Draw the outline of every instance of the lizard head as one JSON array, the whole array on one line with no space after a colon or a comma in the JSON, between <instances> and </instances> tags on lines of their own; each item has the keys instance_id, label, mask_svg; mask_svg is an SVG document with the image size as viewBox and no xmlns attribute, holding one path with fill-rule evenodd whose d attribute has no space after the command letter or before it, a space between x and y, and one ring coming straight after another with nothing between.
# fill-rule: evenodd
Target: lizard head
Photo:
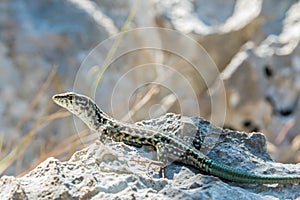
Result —
<instances>
[{"instance_id":1,"label":"lizard head","mask_svg":"<svg viewBox=\"0 0 300 200\"><path fill-rule=\"evenodd\" d=\"M86 110L86 109L92 101L91 99L83 95L81 95L71 92L66 92L68 93L57 94L52 97L52 99L55 103L64 108L77 115L79 115L83 112L82 111Z\"/></svg>"},{"instance_id":2,"label":"lizard head","mask_svg":"<svg viewBox=\"0 0 300 200\"><path fill-rule=\"evenodd\" d=\"M52 99L55 103L64 108L68 110L72 113L79 117L82 121L86 123L91 130L96 130L99 126L103 125L106 121L111 121L112 119L97 106L93 100L86 96L78 94L72 92L68 92L68 93L57 94L52 97Z\"/></svg>"}]
</instances>

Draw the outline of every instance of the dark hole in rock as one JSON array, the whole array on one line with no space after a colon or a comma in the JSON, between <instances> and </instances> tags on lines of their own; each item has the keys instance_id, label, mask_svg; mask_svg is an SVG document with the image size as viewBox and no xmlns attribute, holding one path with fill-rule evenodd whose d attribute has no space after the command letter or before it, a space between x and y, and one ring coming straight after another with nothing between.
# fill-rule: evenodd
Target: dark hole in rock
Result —
<instances>
[{"instance_id":1,"label":"dark hole in rock","mask_svg":"<svg viewBox=\"0 0 300 200\"><path fill-rule=\"evenodd\" d=\"M246 127L250 127L252 124L251 120L247 119L243 121L243 126Z\"/></svg>"},{"instance_id":2,"label":"dark hole in rock","mask_svg":"<svg viewBox=\"0 0 300 200\"><path fill-rule=\"evenodd\" d=\"M250 130L253 132L259 132L260 130L260 128L256 126L252 128L254 129Z\"/></svg>"},{"instance_id":3,"label":"dark hole in rock","mask_svg":"<svg viewBox=\"0 0 300 200\"><path fill-rule=\"evenodd\" d=\"M292 114L293 112L293 110L291 109L283 109L279 111L280 115L284 116L288 116Z\"/></svg>"},{"instance_id":4,"label":"dark hole in rock","mask_svg":"<svg viewBox=\"0 0 300 200\"><path fill-rule=\"evenodd\" d=\"M273 76L273 70L272 70L270 65L265 65L264 68L264 72L265 76L269 78Z\"/></svg>"}]
</instances>

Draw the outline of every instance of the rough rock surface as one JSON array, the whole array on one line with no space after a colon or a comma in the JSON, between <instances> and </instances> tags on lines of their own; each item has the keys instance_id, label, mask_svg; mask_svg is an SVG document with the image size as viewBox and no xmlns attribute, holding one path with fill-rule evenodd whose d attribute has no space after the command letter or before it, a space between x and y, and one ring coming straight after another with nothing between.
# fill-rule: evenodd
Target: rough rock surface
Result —
<instances>
[{"instance_id":1,"label":"rough rock surface","mask_svg":"<svg viewBox=\"0 0 300 200\"><path fill-rule=\"evenodd\" d=\"M129 14L137 6L136 15L128 25L128 30L147 27L169 28L179 33L185 34L204 47L217 65L224 77L227 100L225 126L237 130L264 132L270 142L269 151L276 160L288 163L300 162L299 92L299 15L299 2L292 0L254 0L250 1L190 0L183 1L173 0L156 0L140 1L139 6L135 0L122 1L100 0L68 0L64 1L54 0L19 0L9 1L1 0L0 5L0 131L1 145L0 158L5 157L18 143L22 137L31 131L36 119L40 116L53 94L58 92L74 90L75 76L81 76L82 91L90 91L90 72L78 70L83 61L95 46L120 32ZM122 45L130 49L139 44L164 43L178 49L182 49L189 59L185 60L179 55L156 50L142 49L124 54L113 61L100 82L95 98L101 98L101 107L121 120L128 112L129 108L144 96L150 97L132 116L125 119L134 121L156 117L166 112L182 113L183 109L186 116L202 116L209 120L211 112L211 96L207 97L207 90L211 84L199 84L199 78L192 69L189 61L198 59L203 64L198 51L185 40L179 40L147 32L146 34L132 35L132 40L123 40ZM55 151L56 146L74 133L73 121L65 118L50 123L46 120L37 130L36 136L20 156L19 163L14 163L2 173L7 175L18 174L29 168L46 153ZM53 65L58 65L58 72L55 79L38 99L34 99ZM188 80L196 97L192 98L182 80L165 69L159 69L157 63L171 68ZM95 54L93 59L104 61L112 45L109 43L104 50ZM167 87L142 87L161 79L170 80ZM121 78L120 90L114 98L109 98ZM206 74L205 79L214 80L216 75ZM201 106L200 112L191 104L195 102ZM148 69L138 71L141 65ZM189 105L184 110L182 105ZM129 71L134 73L127 77ZM70 148L65 150L73 149L70 142Z\"/></svg>"},{"instance_id":2,"label":"rough rock surface","mask_svg":"<svg viewBox=\"0 0 300 200\"><path fill-rule=\"evenodd\" d=\"M124 144L109 141L104 144L97 142L73 155L69 161L62 162L54 158L49 158L27 174L21 177L3 176L0 180L0 199L7 199L221 199L296 199L300 198L300 184L290 185L270 185L242 184L221 180L220 178L201 173L197 169L177 163L170 164L165 170L166 178L161 178L159 174L159 167L151 162L155 152L147 148L138 149ZM253 133L249 134L221 129L200 118L183 118L167 115L157 119L136 123L140 126L150 127L160 130L169 130L178 129L178 121L182 122L180 129L184 128L184 132L192 133L198 130L203 132L203 138L212 138L217 139L217 143L211 143L210 150L207 154L210 158L243 171L260 174L270 174L275 175L300 174L300 165L274 163L266 151L265 137L260 133Z\"/></svg>"}]
</instances>

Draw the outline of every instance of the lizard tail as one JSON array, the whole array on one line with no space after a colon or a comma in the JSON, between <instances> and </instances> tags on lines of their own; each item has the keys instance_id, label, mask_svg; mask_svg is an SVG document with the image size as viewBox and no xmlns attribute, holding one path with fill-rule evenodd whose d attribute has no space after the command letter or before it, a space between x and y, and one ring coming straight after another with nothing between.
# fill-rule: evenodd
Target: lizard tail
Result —
<instances>
[{"instance_id":1,"label":"lizard tail","mask_svg":"<svg viewBox=\"0 0 300 200\"><path fill-rule=\"evenodd\" d=\"M243 183L256 184L283 184L300 183L300 175L286 176L281 176L263 175L249 174L251 173L241 171L228 166L223 165L212 161L209 161L211 162L206 164L210 167L207 168L207 172L211 174L227 180L232 181Z\"/></svg>"}]
</instances>

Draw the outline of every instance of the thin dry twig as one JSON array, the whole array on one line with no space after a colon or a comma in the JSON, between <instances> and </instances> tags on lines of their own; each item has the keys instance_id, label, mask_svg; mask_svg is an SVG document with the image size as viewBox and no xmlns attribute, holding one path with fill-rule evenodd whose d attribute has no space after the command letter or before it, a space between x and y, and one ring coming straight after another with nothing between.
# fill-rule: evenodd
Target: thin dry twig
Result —
<instances>
[{"instance_id":1,"label":"thin dry twig","mask_svg":"<svg viewBox=\"0 0 300 200\"><path fill-rule=\"evenodd\" d=\"M33 136L36 134L37 129L40 124L42 120L42 116L48 111L49 107L50 104L48 103L46 108L41 116L37 118L33 126L29 132L21 138L14 148L12 149L10 153L3 158L0 162L0 175L4 171L18 158L17 168L16 169L20 168L22 160L23 154L27 147L32 141ZM52 82L57 71L57 66L54 66L51 71L45 82L41 87L33 99L33 100L23 116L17 125L16 130L15 128L15 133L18 133L23 125L28 120L29 114L36 105L39 99Z\"/></svg>"},{"instance_id":2,"label":"thin dry twig","mask_svg":"<svg viewBox=\"0 0 300 200\"><path fill-rule=\"evenodd\" d=\"M18 124L17 124L14 132L17 133L19 133L21 128L28 119L31 113L31 112L37 104L40 98L44 93L49 86L53 80L57 72L57 66L54 66L51 71L46 80L35 95L29 106L25 112L25 113L19 121Z\"/></svg>"},{"instance_id":3,"label":"thin dry twig","mask_svg":"<svg viewBox=\"0 0 300 200\"><path fill-rule=\"evenodd\" d=\"M36 135L37 129L41 123L42 119L44 114L48 111L50 103L48 103L47 106L44 111L40 117L38 117L30 131L25 135L24 135L18 143L8 155L3 158L0 162L0 175L4 171L19 157L20 153L24 152L28 146L32 141L32 138Z\"/></svg>"},{"instance_id":4,"label":"thin dry twig","mask_svg":"<svg viewBox=\"0 0 300 200\"><path fill-rule=\"evenodd\" d=\"M124 34L128 29L131 22L135 16L140 5L141 1L142 0L136 0L136 3L135 3L133 8L131 9L129 14L122 28L121 27L121 32L112 45L104 61L103 67L99 73L97 74L96 79L92 88L93 90L92 92L96 91L96 89L98 86L102 78L104 73L107 69L109 67L109 63L110 63L119 46L122 41Z\"/></svg>"},{"instance_id":5,"label":"thin dry twig","mask_svg":"<svg viewBox=\"0 0 300 200\"><path fill-rule=\"evenodd\" d=\"M159 92L159 88L158 85L153 85L147 92L140 101L137 102L131 109L122 119L122 121L127 121L134 116L134 114L144 106L153 96L154 95L158 93Z\"/></svg>"},{"instance_id":6,"label":"thin dry twig","mask_svg":"<svg viewBox=\"0 0 300 200\"><path fill-rule=\"evenodd\" d=\"M295 124L295 120L293 119L292 119L288 121L283 127L278 135L275 140L275 144L278 145L282 143L288 132Z\"/></svg>"}]
</instances>

